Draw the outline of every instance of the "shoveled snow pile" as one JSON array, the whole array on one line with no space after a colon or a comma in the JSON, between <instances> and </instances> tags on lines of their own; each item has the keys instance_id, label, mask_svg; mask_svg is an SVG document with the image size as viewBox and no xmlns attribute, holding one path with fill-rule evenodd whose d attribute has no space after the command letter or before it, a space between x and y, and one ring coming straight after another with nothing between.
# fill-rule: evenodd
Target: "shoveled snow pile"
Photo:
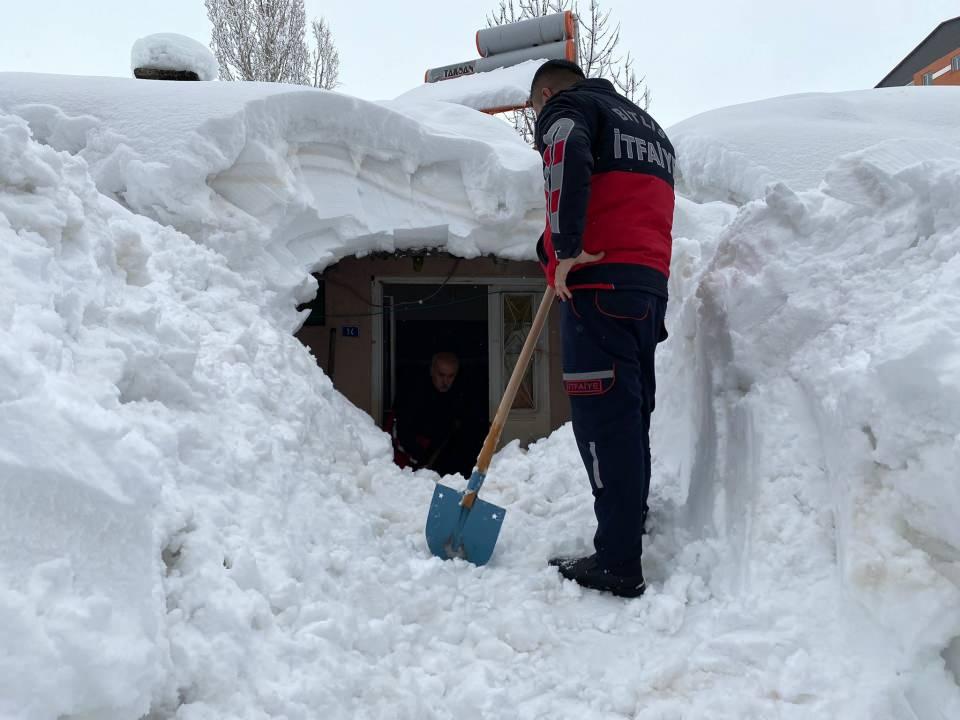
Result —
<instances>
[{"instance_id":1,"label":"shoveled snow pile","mask_svg":"<svg viewBox=\"0 0 960 720\"><path fill-rule=\"evenodd\" d=\"M203 81L211 81L217 78L220 70L218 62L210 50L202 44L189 37L172 33L157 33L138 39L131 48L131 71L140 68L193 72Z\"/></svg>"},{"instance_id":2,"label":"shoveled snow pile","mask_svg":"<svg viewBox=\"0 0 960 720\"><path fill-rule=\"evenodd\" d=\"M292 334L307 272L352 252L431 244L470 256L493 249L528 257L540 214L539 159L493 120L451 104L370 104L326 92L223 83L196 94L189 85L0 75L0 450L0 715L24 718L540 718L936 720L960 716L960 541L955 520L960 504L960 327L953 311L960 293L960 167L950 148L900 141L881 114L872 120L878 143L836 156L824 166L819 189L773 183L745 206L679 199L668 340L660 349L653 506L645 560L650 590L635 602L603 596L562 581L544 562L554 554L587 551L593 530L589 488L568 426L525 451L511 444L495 457L484 495L510 510L492 564L482 568L430 558L421 533L435 476L393 468L386 436L340 396ZM736 185L742 164L713 168L717 187ZM802 127L821 110L796 102L792 119ZM686 129L705 139L717 124L707 115ZM690 149L684 169L709 163Z\"/></svg>"},{"instance_id":3,"label":"shoveled snow pile","mask_svg":"<svg viewBox=\"0 0 960 720\"><path fill-rule=\"evenodd\" d=\"M405 102L440 101L459 104L479 110L487 110L524 105L528 100L533 76L545 60L529 60L514 66L432 83L425 83L410 90L396 98L396 102Z\"/></svg>"}]
</instances>

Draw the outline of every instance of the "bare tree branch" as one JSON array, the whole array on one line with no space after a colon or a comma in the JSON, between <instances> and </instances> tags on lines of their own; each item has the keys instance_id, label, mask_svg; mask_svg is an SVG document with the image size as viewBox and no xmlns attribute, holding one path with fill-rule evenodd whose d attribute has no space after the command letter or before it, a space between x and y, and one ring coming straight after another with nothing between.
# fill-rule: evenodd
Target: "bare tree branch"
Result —
<instances>
[{"instance_id":1,"label":"bare tree branch","mask_svg":"<svg viewBox=\"0 0 960 720\"><path fill-rule=\"evenodd\" d=\"M329 24L322 16L319 20L313 20L311 25L314 42L314 47L312 55L312 71L311 84L315 87L328 90L333 89L339 85L339 76L340 60L339 53L334 43Z\"/></svg>"},{"instance_id":2,"label":"bare tree branch","mask_svg":"<svg viewBox=\"0 0 960 720\"><path fill-rule=\"evenodd\" d=\"M339 72L339 57L328 26L322 18L312 24L315 49L311 51L306 42L306 18L304 0L204 0L207 13L213 27L210 46L220 64L222 80L264 81L314 85L321 87L335 87Z\"/></svg>"}]
</instances>

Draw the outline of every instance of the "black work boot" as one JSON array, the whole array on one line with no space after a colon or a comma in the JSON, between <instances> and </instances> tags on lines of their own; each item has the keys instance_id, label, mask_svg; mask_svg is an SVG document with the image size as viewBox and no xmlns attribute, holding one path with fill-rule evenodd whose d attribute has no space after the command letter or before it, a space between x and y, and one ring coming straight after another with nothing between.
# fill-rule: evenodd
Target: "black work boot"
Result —
<instances>
[{"instance_id":1,"label":"black work boot","mask_svg":"<svg viewBox=\"0 0 960 720\"><path fill-rule=\"evenodd\" d=\"M639 566L630 569L621 574L599 567L595 554L590 556L579 558L555 558L550 560L549 565L557 567L562 576L579 584L584 587L612 593L620 597L633 598L641 596L645 590L645 583L642 572Z\"/></svg>"}]
</instances>

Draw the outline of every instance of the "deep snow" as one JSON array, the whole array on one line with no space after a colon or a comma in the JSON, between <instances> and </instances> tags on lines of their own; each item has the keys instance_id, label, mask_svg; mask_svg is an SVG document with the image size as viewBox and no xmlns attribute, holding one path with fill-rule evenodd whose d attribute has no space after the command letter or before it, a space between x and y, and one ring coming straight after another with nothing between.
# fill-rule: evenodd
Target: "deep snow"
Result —
<instances>
[{"instance_id":1,"label":"deep snow","mask_svg":"<svg viewBox=\"0 0 960 720\"><path fill-rule=\"evenodd\" d=\"M958 567L960 327L953 311L960 292L960 166L949 137L935 145L899 140L897 117L930 88L902 92L899 113L863 110L854 134L823 120L824 104L868 105L874 98L855 93L790 101L802 151L817 137L845 139L819 172L822 185L775 182L734 203L678 200L668 342L661 345L647 595L630 603L582 590L544 566L550 555L587 550L593 530L589 490L568 426L525 451L511 444L495 457L484 495L510 509L493 562L484 568L429 558L421 532L435 476L393 468L387 438L337 393L291 332L298 322L294 307L310 292L306 274L352 252L430 244L467 256L492 251L529 258L540 214L539 160L498 121L450 104L372 104L321 91L217 82L198 95L187 85L0 74L0 379L0 621L0 716L130 718L642 718L940 719L960 716ZM709 113L676 129L687 185L709 169L711 194L731 198L744 189L744 163L757 168L769 158L743 145L736 156L713 153L728 137ZM779 124L769 130L785 144L793 135Z\"/></svg>"},{"instance_id":2,"label":"deep snow","mask_svg":"<svg viewBox=\"0 0 960 720\"><path fill-rule=\"evenodd\" d=\"M954 155L960 140L960 125L956 121L956 100L954 88L930 87L931 92L918 93L911 87L862 90L842 93L812 93L786 96L713 110L681 122L670 130L679 157L685 157L679 191L697 201L720 200L739 204L762 197L769 183L784 182L797 191L816 188L835 159L887 140L906 149L929 142L950 146Z\"/></svg>"}]
</instances>

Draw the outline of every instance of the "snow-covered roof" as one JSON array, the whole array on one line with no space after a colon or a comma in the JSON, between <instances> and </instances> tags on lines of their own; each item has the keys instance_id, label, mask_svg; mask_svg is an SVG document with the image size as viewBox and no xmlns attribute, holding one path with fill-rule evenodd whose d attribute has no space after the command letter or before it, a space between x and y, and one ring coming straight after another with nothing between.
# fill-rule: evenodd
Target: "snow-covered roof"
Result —
<instances>
[{"instance_id":1,"label":"snow-covered roof","mask_svg":"<svg viewBox=\"0 0 960 720\"><path fill-rule=\"evenodd\" d=\"M131 71L141 68L195 72L201 81L213 81L219 76L219 64L211 51L199 42L189 37L172 33L157 33L139 39L132 45L131 56Z\"/></svg>"},{"instance_id":2,"label":"snow-covered roof","mask_svg":"<svg viewBox=\"0 0 960 720\"><path fill-rule=\"evenodd\" d=\"M254 257L262 253L294 253L304 267L318 269L348 255L430 246L464 257L493 254L513 259L532 259L542 220L542 181L539 157L502 121L454 104L417 100L377 103L307 87L262 83L180 83L8 73L0 74L0 109L26 117L39 140L80 155L88 162L102 192L113 194L131 209L195 234L199 228L210 243L231 257Z\"/></svg>"},{"instance_id":3,"label":"snow-covered roof","mask_svg":"<svg viewBox=\"0 0 960 720\"><path fill-rule=\"evenodd\" d=\"M438 82L422 84L397 97L397 101L439 101L455 103L483 111L524 105L528 99L532 80L535 72L546 60L530 60L514 66Z\"/></svg>"}]
</instances>

